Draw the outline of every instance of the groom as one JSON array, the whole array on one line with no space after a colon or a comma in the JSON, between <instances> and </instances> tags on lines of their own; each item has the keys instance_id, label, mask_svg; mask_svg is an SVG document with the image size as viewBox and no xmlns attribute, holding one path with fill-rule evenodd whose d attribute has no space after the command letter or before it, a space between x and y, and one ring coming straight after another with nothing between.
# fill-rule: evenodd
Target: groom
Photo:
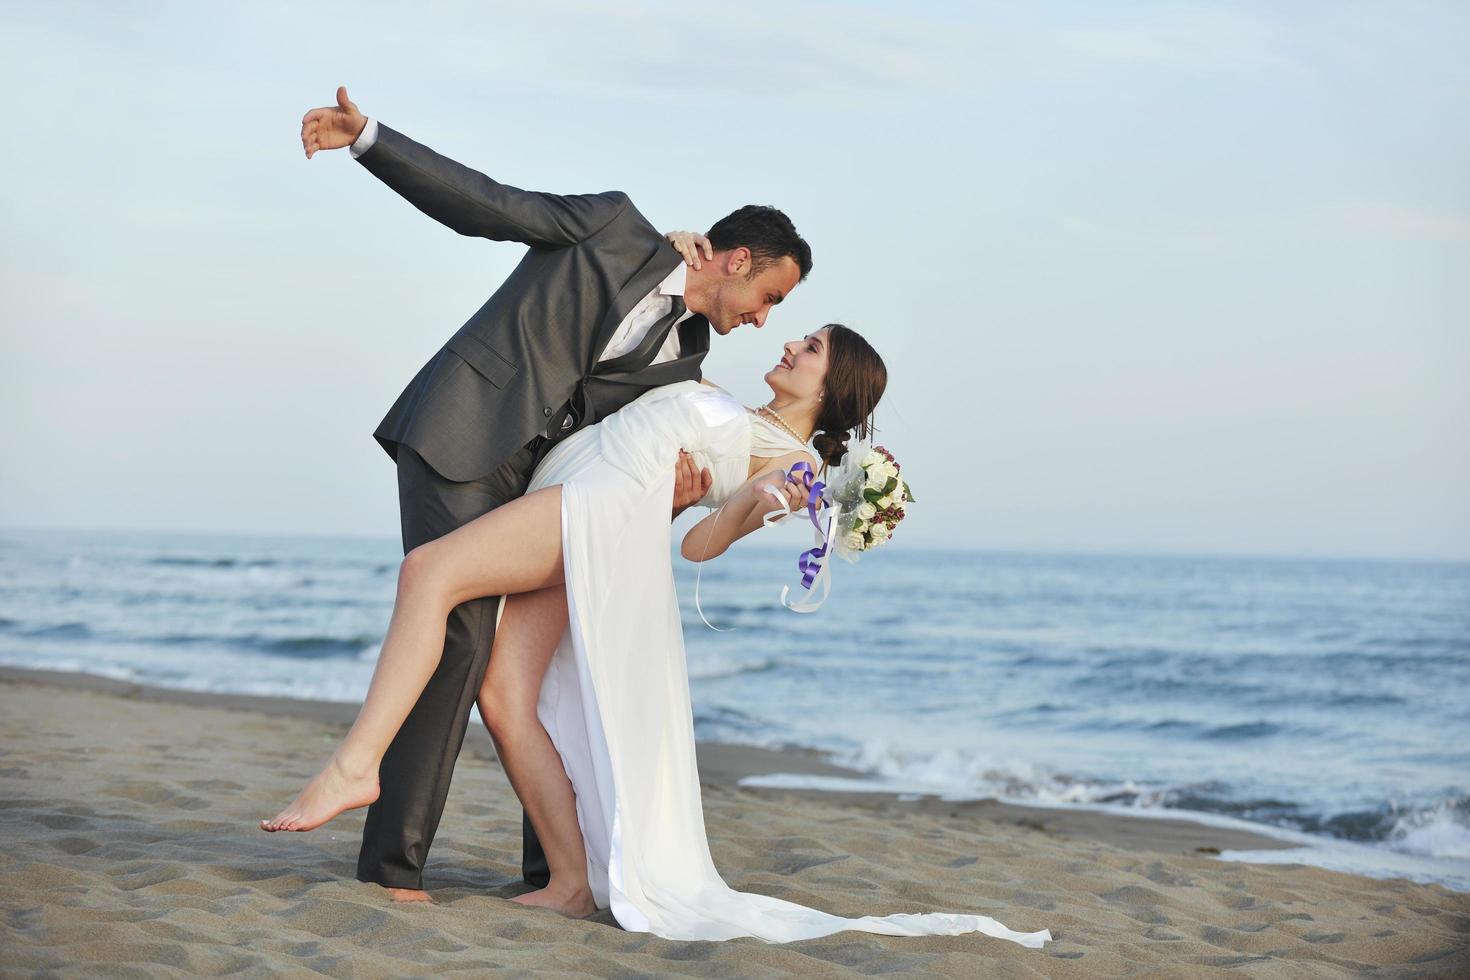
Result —
<instances>
[{"instance_id":1,"label":"groom","mask_svg":"<svg viewBox=\"0 0 1470 980\"><path fill-rule=\"evenodd\" d=\"M340 86L335 104L305 114L301 136L306 155L346 146L362 166L421 211L461 234L526 244L531 248L508 278L413 378L374 433L397 465L404 551L443 535L525 492L536 463L562 438L622 407L652 387L699 378L711 327L721 336L746 323L762 326L770 310L808 275L811 252L783 212L749 205L719 221L708 231L714 258L690 269L621 192L567 196L525 191L498 183L361 114ZM380 772L381 795L368 811L356 877L388 886L399 900L423 900L422 869L443 809L469 713L486 671L495 629L497 597L459 605L449 617L442 661L385 756ZM675 513L703 497L710 474L697 474L686 456L679 464L673 507ZM540 844L523 813L523 878L540 888L550 876Z\"/></svg>"}]
</instances>

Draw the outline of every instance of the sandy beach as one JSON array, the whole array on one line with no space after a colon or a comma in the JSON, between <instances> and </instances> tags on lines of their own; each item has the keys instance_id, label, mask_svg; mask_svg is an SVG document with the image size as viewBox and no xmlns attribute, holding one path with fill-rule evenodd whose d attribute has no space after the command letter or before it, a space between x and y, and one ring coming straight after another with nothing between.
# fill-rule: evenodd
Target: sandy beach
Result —
<instances>
[{"instance_id":1,"label":"sandy beach","mask_svg":"<svg viewBox=\"0 0 1470 980\"><path fill-rule=\"evenodd\" d=\"M286 801L327 754L356 710L352 705L168 691L81 675L0 671L0 779L5 847L0 872L4 927L0 966L7 975L291 975L381 977L444 973L744 976L886 974L934 976L1450 976L1470 974L1470 897L1437 886L1364 878L1297 865L1253 866L1214 859L1218 850L1274 846L1269 838L1191 823L983 803L908 802L877 794L824 794L739 788L735 780L757 772L843 772L809 755L715 745L700 747L706 819L716 864L732 885L849 915L911 911L961 911L987 914L1018 930L1050 929L1056 939L1040 952L978 935L911 939L848 933L778 947L755 940L683 943L622 931L607 912L579 922L504 901L519 892L520 810L483 732L471 732L425 877L434 905L393 905L381 889L352 879L362 819L360 810L310 835L266 835L254 823Z\"/></svg>"}]
</instances>

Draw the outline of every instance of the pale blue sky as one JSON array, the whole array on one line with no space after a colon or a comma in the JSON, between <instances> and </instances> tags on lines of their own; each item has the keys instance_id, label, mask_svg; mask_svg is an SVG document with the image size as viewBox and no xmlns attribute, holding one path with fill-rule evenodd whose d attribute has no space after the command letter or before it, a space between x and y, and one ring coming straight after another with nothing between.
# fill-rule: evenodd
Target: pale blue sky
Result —
<instances>
[{"instance_id":1,"label":"pale blue sky","mask_svg":"<svg viewBox=\"0 0 1470 980\"><path fill-rule=\"evenodd\" d=\"M783 206L814 247L815 271L764 328L716 338L706 373L754 403L780 341L836 319L863 331L887 358L893 378L878 421L922 498L900 540L984 547L1470 558L1470 6L1458 3L1130 4L598 4L548 0L536 3L298 4L58 4L11 6L0 42L0 80L8 94L0 188L3 241L0 524L396 535L394 471L369 434L403 385L515 265L518 247L459 237L411 208L341 151L303 158L299 118L345 83L360 108L412 137L510 184L565 192L623 188L659 226L703 226L747 201Z\"/></svg>"}]
</instances>

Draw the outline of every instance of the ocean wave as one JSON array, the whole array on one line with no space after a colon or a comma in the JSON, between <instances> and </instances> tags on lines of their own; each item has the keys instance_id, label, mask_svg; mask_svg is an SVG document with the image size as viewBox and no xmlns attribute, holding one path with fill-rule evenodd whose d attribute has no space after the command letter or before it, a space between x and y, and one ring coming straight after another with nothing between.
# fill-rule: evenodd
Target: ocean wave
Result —
<instances>
[{"instance_id":1,"label":"ocean wave","mask_svg":"<svg viewBox=\"0 0 1470 980\"><path fill-rule=\"evenodd\" d=\"M369 654L375 656L382 641L381 637L360 635L348 637L322 636L305 636L274 639L254 639L243 644L268 655L298 659L363 658Z\"/></svg>"},{"instance_id":2,"label":"ocean wave","mask_svg":"<svg viewBox=\"0 0 1470 980\"><path fill-rule=\"evenodd\" d=\"M763 672L776 669L781 663L775 659L765 658L748 662L731 661L716 657L691 657L688 666L688 676L691 681L719 679Z\"/></svg>"},{"instance_id":3,"label":"ocean wave","mask_svg":"<svg viewBox=\"0 0 1470 980\"><path fill-rule=\"evenodd\" d=\"M160 556L148 560L146 564L154 566L167 567L230 568L260 568L275 567L286 563L275 559L248 559L217 557L206 558L198 557Z\"/></svg>"},{"instance_id":4,"label":"ocean wave","mask_svg":"<svg viewBox=\"0 0 1470 980\"><path fill-rule=\"evenodd\" d=\"M1431 857L1470 860L1470 796L1457 796L1443 801L1433 806L1414 809L1397 817L1385 838L1390 846L1405 853Z\"/></svg>"},{"instance_id":5,"label":"ocean wave","mask_svg":"<svg viewBox=\"0 0 1470 980\"><path fill-rule=\"evenodd\" d=\"M1012 802L1051 805L1111 805L1129 809L1164 810L1215 814L1314 836L1374 845L1417 856L1461 860L1470 859L1470 795L1454 795L1434 803L1406 806L1388 800L1377 806L1332 812L1316 812L1303 802L1265 797L1241 797L1236 789L1216 779L1194 783L1167 783L1123 778L1111 780L1085 778L1013 758L996 758L983 753L954 747L928 751L905 750L882 738L872 738L853 750L833 754L833 761L865 774L874 790L934 795L953 800L994 798Z\"/></svg>"},{"instance_id":6,"label":"ocean wave","mask_svg":"<svg viewBox=\"0 0 1470 980\"><path fill-rule=\"evenodd\" d=\"M41 639L63 639L67 640L86 639L90 638L94 635L92 630L86 623L74 621L35 627L21 631L21 635L28 638Z\"/></svg>"},{"instance_id":7,"label":"ocean wave","mask_svg":"<svg viewBox=\"0 0 1470 980\"><path fill-rule=\"evenodd\" d=\"M694 705L693 720L697 740L751 745L778 749L798 746L790 731L786 726L761 718L727 705L711 704L696 701Z\"/></svg>"},{"instance_id":8,"label":"ocean wave","mask_svg":"<svg viewBox=\"0 0 1470 980\"><path fill-rule=\"evenodd\" d=\"M1287 726L1263 721L1216 726L1200 733L1199 737L1205 739L1222 739L1233 740L1262 738L1280 734L1287 730Z\"/></svg>"},{"instance_id":9,"label":"ocean wave","mask_svg":"<svg viewBox=\"0 0 1470 980\"><path fill-rule=\"evenodd\" d=\"M251 633L232 635L228 633L186 632L153 634L125 629L98 630L78 620L44 625L13 631L12 634L30 640L53 641L90 641L98 651L152 646L178 650L198 650L203 655L222 655L231 650L291 659L314 660L337 658L375 659L383 637L373 633L278 635ZM208 660L200 660L192 669L207 675L212 671Z\"/></svg>"},{"instance_id":10,"label":"ocean wave","mask_svg":"<svg viewBox=\"0 0 1470 980\"><path fill-rule=\"evenodd\" d=\"M1045 668L1056 667L1069 667L1076 666L1078 661L1070 657L1058 656L1036 653L1025 653L1007 662L1004 666L1013 667L1041 667Z\"/></svg>"},{"instance_id":11,"label":"ocean wave","mask_svg":"<svg viewBox=\"0 0 1470 980\"><path fill-rule=\"evenodd\" d=\"M1017 758L1000 758L958 746L926 751L905 749L884 738L870 738L853 750L834 754L833 762L878 778L899 791L925 793L956 800L991 798L1050 803L1157 803L1177 787L1170 785L1151 785L1129 781L1102 781L1085 779Z\"/></svg>"}]
</instances>

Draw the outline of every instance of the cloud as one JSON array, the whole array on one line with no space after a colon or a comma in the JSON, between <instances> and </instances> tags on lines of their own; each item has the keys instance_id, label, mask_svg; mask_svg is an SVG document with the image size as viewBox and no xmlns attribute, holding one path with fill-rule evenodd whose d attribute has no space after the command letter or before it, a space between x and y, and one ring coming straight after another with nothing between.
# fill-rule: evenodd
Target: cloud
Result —
<instances>
[{"instance_id":1,"label":"cloud","mask_svg":"<svg viewBox=\"0 0 1470 980\"><path fill-rule=\"evenodd\" d=\"M1288 241L1322 241L1324 236L1377 240L1417 241L1445 245L1470 245L1470 213L1413 206L1383 201L1351 201L1326 205L1222 215L1144 215L1099 217L1074 213L1058 216L1054 227L1061 239L1092 247L1154 255L1199 255L1257 251L1272 243Z\"/></svg>"},{"instance_id":2,"label":"cloud","mask_svg":"<svg viewBox=\"0 0 1470 980\"><path fill-rule=\"evenodd\" d=\"M1239 10L1172 11L1122 25L1069 28L1057 32L1056 39L1059 49L1095 62L1198 67L1253 67L1270 66L1301 72L1304 66L1288 52L1288 34L1281 24Z\"/></svg>"},{"instance_id":3,"label":"cloud","mask_svg":"<svg viewBox=\"0 0 1470 980\"><path fill-rule=\"evenodd\" d=\"M760 0L726 11L705 6L628 3L614 5L566 0L548 0L499 12L493 20L462 17L454 30L435 36L436 62L475 77L524 83L586 95L589 91L681 101L718 96L860 106L865 102L919 89L938 89L956 80L971 34L919 17L809 3ZM404 32L422 30L405 20Z\"/></svg>"},{"instance_id":4,"label":"cloud","mask_svg":"<svg viewBox=\"0 0 1470 980\"><path fill-rule=\"evenodd\" d=\"M1382 237L1440 242L1470 243L1470 213L1430 209L1383 202L1353 202L1331 206L1323 212L1324 223L1334 231L1362 237Z\"/></svg>"}]
</instances>

